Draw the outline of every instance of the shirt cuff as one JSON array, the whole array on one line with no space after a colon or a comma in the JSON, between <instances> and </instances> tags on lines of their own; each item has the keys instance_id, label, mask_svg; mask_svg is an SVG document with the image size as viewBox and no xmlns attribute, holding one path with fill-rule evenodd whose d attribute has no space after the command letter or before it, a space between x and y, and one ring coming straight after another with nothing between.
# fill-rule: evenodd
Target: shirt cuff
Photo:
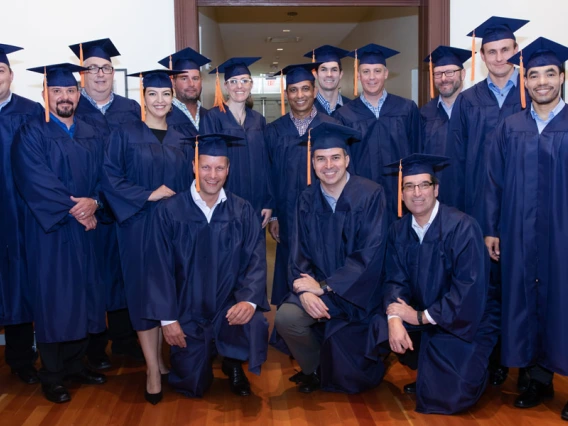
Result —
<instances>
[{"instance_id":1,"label":"shirt cuff","mask_svg":"<svg viewBox=\"0 0 568 426\"><path fill-rule=\"evenodd\" d=\"M437 324L429 314L427 309L423 311L430 324L436 325Z\"/></svg>"},{"instance_id":2,"label":"shirt cuff","mask_svg":"<svg viewBox=\"0 0 568 426\"><path fill-rule=\"evenodd\" d=\"M248 303L256 310L257 305L255 303L251 302L246 301L248 302L246 303Z\"/></svg>"},{"instance_id":3,"label":"shirt cuff","mask_svg":"<svg viewBox=\"0 0 568 426\"><path fill-rule=\"evenodd\" d=\"M172 320L162 320L161 322L161 326L165 326L170 325L178 321L175 320L171 321Z\"/></svg>"},{"instance_id":4,"label":"shirt cuff","mask_svg":"<svg viewBox=\"0 0 568 426\"><path fill-rule=\"evenodd\" d=\"M400 316L396 315L388 315L387 318L387 320L389 320L393 318L397 318L401 319Z\"/></svg>"}]
</instances>

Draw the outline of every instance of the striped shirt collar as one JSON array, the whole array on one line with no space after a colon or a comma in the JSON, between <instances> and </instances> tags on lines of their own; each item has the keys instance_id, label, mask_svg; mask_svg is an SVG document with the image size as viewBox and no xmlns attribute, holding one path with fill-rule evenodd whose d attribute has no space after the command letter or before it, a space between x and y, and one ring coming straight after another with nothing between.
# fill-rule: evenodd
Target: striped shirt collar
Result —
<instances>
[{"instance_id":1,"label":"striped shirt collar","mask_svg":"<svg viewBox=\"0 0 568 426\"><path fill-rule=\"evenodd\" d=\"M89 96L84 88L82 88L81 91L81 95L85 97L92 105L104 115L105 115L114 100L114 94L115 93L111 92L109 100L106 104L99 106L95 100Z\"/></svg>"}]
</instances>

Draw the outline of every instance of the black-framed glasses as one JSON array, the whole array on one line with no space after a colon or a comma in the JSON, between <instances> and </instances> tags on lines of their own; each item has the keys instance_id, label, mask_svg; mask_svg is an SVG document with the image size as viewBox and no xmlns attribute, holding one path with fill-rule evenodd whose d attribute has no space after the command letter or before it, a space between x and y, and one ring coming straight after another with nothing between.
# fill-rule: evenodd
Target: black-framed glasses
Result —
<instances>
[{"instance_id":1,"label":"black-framed glasses","mask_svg":"<svg viewBox=\"0 0 568 426\"><path fill-rule=\"evenodd\" d=\"M449 78L454 76L456 72L461 71L461 69L456 69L454 70L449 70L441 72L434 72L433 75L435 79L440 79L444 75Z\"/></svg>"},{"instance_id":2,"label":"black-framed glasses","mask_svg":"<svg viewBox=\"0 0 568 426\"><path fill-rule=\"evenodd\" d=\"M94 65L90 65L92 66L87 67L87 72L91 74L98 74L99 70L101 70L105 74L110 74L114 71L113 67L109 65L105 65L101 67Z\"/></svg>"},{"instance_id":3,"label":"black-framed glasses","mask_svg":"<svg viewBox=\"0 0 568 426\"><path fill-rule=\"evenodd\" d=\"M418 187L421 191L425 191L429 189L432 185L433 187L433 182L432 182L425 181L418 184L406 183L408 184L403 185L403 191L408 192L414 192L415 188Z\"/></svg>"},{"instance_id":4,"label":"black-framed glasses","mask_svg":"<svg viewBox=\"0 0 568 426\"><path fill-rule=\"evenodd\" d=\"M247 78L243 78L241 79L229 79L228 82L231 85L236 85L240 82L242 85L246 85L252 82L252 79Z\"/></svg>"}]
</instances>

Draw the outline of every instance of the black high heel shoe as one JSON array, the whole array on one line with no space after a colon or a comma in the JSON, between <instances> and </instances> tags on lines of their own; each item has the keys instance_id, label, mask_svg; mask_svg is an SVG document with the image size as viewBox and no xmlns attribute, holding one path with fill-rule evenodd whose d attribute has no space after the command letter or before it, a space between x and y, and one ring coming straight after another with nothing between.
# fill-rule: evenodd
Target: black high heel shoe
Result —
<instances>
[{"instance_id":1,"label":"black high heel shoe","mask_svg":"<svg viewBox=\"0 0 568 426\"><path fill-rule=\"evenodd\" d=\"M158 393L152 394L145 390L145 395L144 393L145 400L153 405L157 404L162 400L163 396L163 392L161 391Z\"/></svg>"}]
</instances>

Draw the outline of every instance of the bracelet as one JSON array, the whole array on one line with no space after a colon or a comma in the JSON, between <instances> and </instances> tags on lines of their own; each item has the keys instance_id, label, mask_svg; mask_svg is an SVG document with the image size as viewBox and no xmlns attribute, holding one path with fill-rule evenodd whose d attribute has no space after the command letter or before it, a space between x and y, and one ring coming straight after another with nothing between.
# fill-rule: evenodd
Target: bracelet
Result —
<instances>
[{"instance_id":1,"label":"bracelet","mask_svg":"<svg viewBox=\"0 0 568 426\"><path fill-rule=\"evenodd\" d=\"M417 311L417 315L418 323L419 325L423 325L423 311Z\"/></svg>"},{"instance_id":2,"label":"bracelet","mask_svg":"<svg viewBox=\"0 0 568 426\"><path fill-rule=\"evenodd\" d=\"M276 221L279 219L276 217L271 217L268 222L270 223L271 222Z\"/></svg>"}]
</instances>

